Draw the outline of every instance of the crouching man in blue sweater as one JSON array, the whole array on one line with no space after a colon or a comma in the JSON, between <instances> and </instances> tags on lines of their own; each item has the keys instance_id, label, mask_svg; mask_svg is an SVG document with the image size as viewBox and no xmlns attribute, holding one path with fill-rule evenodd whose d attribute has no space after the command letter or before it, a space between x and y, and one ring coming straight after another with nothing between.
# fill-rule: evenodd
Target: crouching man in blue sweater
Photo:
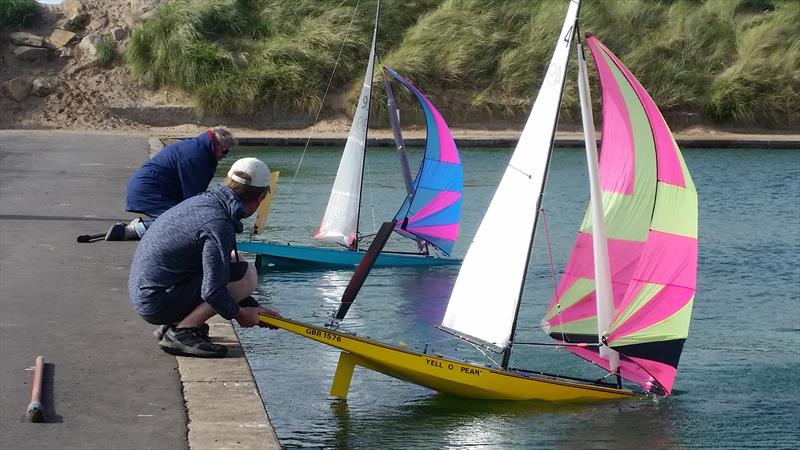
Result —
<instances>
[{"instance_id":1,"label":"crouching man in blue sweater","mask_svg":"<svg viewBox=\"0 0 800 450\"><path fill-rule=\"evenodd\" d=\"M256 286L257 277L254 265L241 259L235 249L235 224L241 219L252 215L269 191L270 172L266 164L255 158L243 158L233 164L224 182L201 194L185 200L161 215L148 230L138 245L132 262L129 281L129 292L133 308L149 323L161 326L155 332L162 337L158 345L167 353L201 357L225 357L228 348L209 340L207 320L217 314L228 320L236 320L243 328L259 324L258 313L281 317L277 312L260 306L250 295Z\"/></svg>"}]
</instances>

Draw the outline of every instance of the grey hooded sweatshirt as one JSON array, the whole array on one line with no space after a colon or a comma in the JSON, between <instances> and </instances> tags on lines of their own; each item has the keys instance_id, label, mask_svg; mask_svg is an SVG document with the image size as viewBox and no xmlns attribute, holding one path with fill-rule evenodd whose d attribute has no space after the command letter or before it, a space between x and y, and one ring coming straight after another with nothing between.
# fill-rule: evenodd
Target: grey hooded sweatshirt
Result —
<instances>
[{"instance_id":1,"label":"grey hooded sweatshirt","mask_svg":"<svg viewBox=\"0 0 800 450\"><path fill-rule=\"evenodd\" d=\"M164 305L160 304L161 293L172 286L189 280L202 272L201 298L226 320L236 318L240 308L228 292L230 255L235 246L235 225L245 214L243 203L233 191L220 184L203 193L188 199L168 210L156 220L139 243L132 261L129 280L129 294L134 309L141 315L150 315L158 313Z\"/></svg>"}]
</instances>

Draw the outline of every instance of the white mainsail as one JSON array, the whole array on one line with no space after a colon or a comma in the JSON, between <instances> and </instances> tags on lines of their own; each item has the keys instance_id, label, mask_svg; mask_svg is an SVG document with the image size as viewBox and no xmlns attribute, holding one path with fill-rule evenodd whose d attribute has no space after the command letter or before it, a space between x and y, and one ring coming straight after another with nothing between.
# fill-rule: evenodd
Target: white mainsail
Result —
<instances>
[{"instance_id":1,"label":"white mainsail","mask_svg":"<svg viewBox=\"0 0 800 450\"><path fill-rule=\"evenodd\" d=\"M341 244L350 247L355 241L357 232L363 171L364 156L366 148L367 133L376 46L378 19L380 8L380 2L378 2L376 12L375 23L369 57L363 84L351 127L332 189L328 204L319 229L315 238Z\"/></svg>"},{"instance_id":2,"label":"white mainsail","mask_svg":"<svg viewBox=\"0 0 800 450\"><path fill-rule=\"evenodd\" d=\"M487 211L468 250L457 279L442 324L444 328L505 348L509 343L522 290L542 191L551 150L566 74L567 64L572 46L580 0L571 0L570 5L547 72L519 141Z\"/></svg>"}]
</instances>

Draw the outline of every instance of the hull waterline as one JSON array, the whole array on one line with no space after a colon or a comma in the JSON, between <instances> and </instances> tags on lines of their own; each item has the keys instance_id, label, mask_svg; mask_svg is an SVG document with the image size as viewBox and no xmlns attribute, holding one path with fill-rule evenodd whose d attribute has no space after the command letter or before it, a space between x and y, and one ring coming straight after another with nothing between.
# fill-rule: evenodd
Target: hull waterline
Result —
<instances>
[{"instance_id":1,"label":"hull waterline","mask_svg":"<svg viewBox=\"0 0 800 450\"><path fill-rule=\"evenodd\" d=\"M287 244L262 242L237 242L237 248L241 251L255 254L259 267L263 269L282 270L320 268L352 268L357 266L364 257L365 252L342 249L323 248L291 245ZM461 263L461 259L451 258L444 258L423 255L383 252L377 259L374 267L421 267L451 265L457 265Z\"/></svg>"},{"instance_id":2,"label":"hull waterline","mask_svg":"<svg viewBox=\"0 0 800 450\"><path fill-rule=\"evenodd\" d=\"M342 350L330 395L346 397L354 367L356 365L446 394L468 398L494 400L587 401L609 400L633 397L641 395L629 390L512 370L501 370L418 352L402 347L385 344L351 334L305 323L260 315L262 324L274 326Z\"/></svg>"}]
</instances>

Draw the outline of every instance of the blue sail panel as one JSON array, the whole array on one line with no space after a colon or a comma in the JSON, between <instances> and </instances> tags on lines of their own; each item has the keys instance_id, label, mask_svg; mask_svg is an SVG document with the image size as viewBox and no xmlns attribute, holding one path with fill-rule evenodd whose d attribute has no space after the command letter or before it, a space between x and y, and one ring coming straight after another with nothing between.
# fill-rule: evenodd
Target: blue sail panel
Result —
<instances>
[{"instance_id":1,"label":"blue sail panel","mask_svg":"<svg viewBox=\"0 0 800 450\"><path fill-rule=\"evenodd\" d=\"M397 223L395 231L409 238L420 238L435 246L445 254L449 255L458 236L463 189L463 172L459 154L450 130L440 113L422 92L397 72L389 67L384 67L384 72L391 76L412 92L422 108L426 119L427 133L425 151L422 163L413 183L413 193L406 198L395 217Z\"/></svg>"}]
</instances>

